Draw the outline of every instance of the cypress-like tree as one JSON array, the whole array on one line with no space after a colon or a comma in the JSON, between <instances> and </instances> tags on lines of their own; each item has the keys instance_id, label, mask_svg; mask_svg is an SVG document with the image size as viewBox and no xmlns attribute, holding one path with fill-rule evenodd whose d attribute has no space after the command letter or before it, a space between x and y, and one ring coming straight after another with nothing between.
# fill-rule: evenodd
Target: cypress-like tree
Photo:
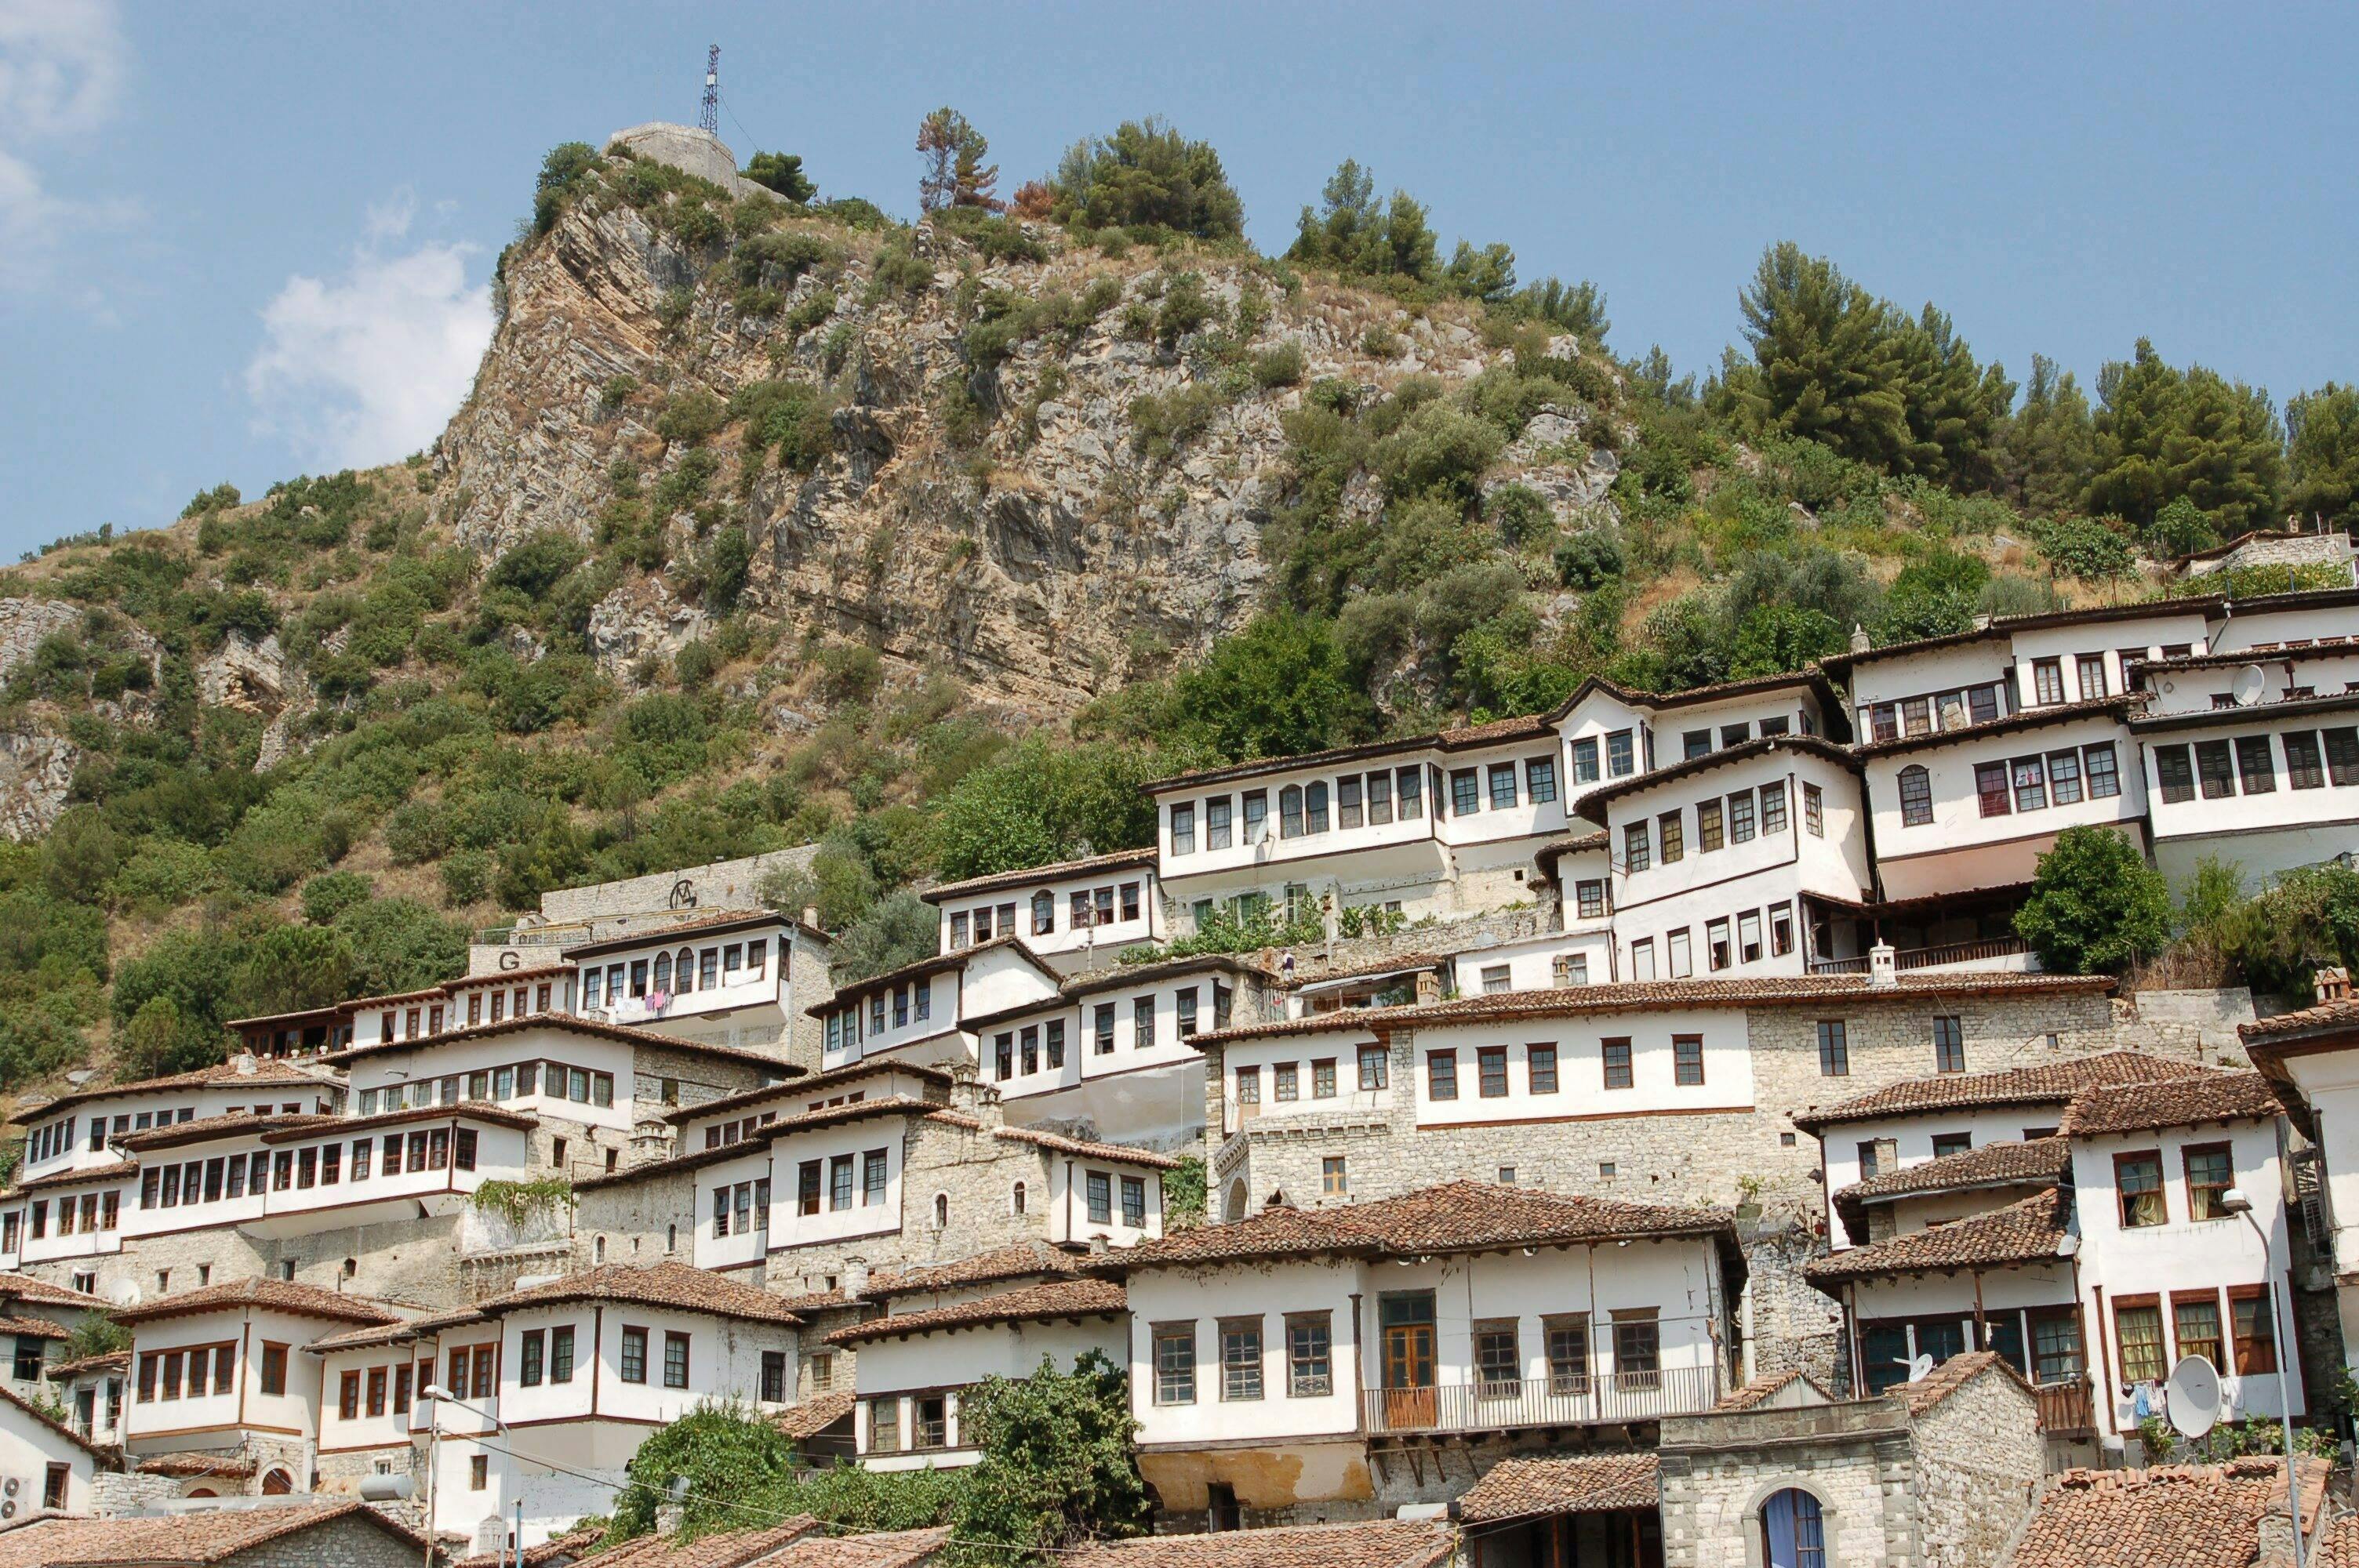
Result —
<instances>
[{"instance_id":1,"label":"cypress-like tree","mask_svg":"<svg viewBox=\"0 0 2359 1568\"><path fill-rule=\"evenodd\" d=\"M2000 430L1995 451L1998 491L2009 501L2030 514L2058 516L2079 509L2095 469L2096 441L2090 403L2071 371L2062 371L2047 356L2034 355L2031 377L2025 388L2022 405Z\"/></svg>"},{"instance_id":2,"label":"cypress-like tree","mask_svg":"<svg viewBox=\"0 0 2359 1568\"><path fill-rule=\"evenodd\" d=\"M2290 399L2287 410L2290 484L2289 509L2303 526L2348 529L2359 524L2359 387L2330 382L2317 390Z\"/></svg>"}]
</instances>

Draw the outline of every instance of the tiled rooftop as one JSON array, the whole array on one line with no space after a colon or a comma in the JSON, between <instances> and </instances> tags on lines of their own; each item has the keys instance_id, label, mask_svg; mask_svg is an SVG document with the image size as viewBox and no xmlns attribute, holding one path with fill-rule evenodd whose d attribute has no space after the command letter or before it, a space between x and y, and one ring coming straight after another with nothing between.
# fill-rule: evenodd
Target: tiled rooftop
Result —
<instances>
[{"instance_id":1,"label":"tiled rooftop","mask_svg":"<svg viewBox=\"0 0 2359 1568\"><path fill-rule=\"evenodd\" d=\"M1098 1278L1054 1281L942 1307L889 1314L837 1329L826 1336L831 1344L853 1345L921 1333L1021 1322L1034 1322L1124 1313L1126 1294L1120 1284Z\"/></svg>"},{"instance_id":2,"label":"tiled rooftop","mask_svg":"<svg viewBox=\"0 0 2359 1568\"><path fill-rule=\"evenodd\" d=\"M1080 1265L1074 1251L1040 1241L1026 1241L940 1265L911 1270L871 1280L869 1294L884 1298L957 1289L1035 1275L1075 1276Z\"/></svg>"},{"instance_id":3,"label":"tiled rooftop","mask_svg":"<svg viewBox=\"0 0 2359 1568\"><path fill-rule=\"evenodd\" d=\"M2060 1135L2038 1140L1997 1141L1901 1168L1852 1184L1834 1193L1832 1202L1854 1241L1865 1240L1865 1209L1870 1205L1909 1196L1987 1188L2029 1185L2049 1186L2061 1183L2070 1169L2070 1141Z\"/></svg>"},{"instance_id":4,"label":"tiled rooftop","mask_svg":"<svg viewBox=\"0 0 2359 1568\"><path fill-rule=\"evenodd\" d=\"M357 1500L245 1510L201 1511L176 1515L109 1519L49 1516L0 1533L0 1568L118 1568L124 1564L209 1564L348 1516L361 1519L422 1555L427 1542Z\"/></svg>"},{"instance_id":5,"label":"tiled rooftop","mask_svg":"<svg viewBox=\"0 0 2359 1568\"><path fill-rule=\"evenodd\" d=\"M1454 1504L1453 1513L1463 1524L1476 1525L1550 1514L1656 1509L1659 1502L1660 1464L1653 1452L1553 1458L1509 1458L1498 1464Z\"/></svg>"},{"instance_id":6,"label":"tiled rooftop","mask_svg":"<svg viewBox=\"0 0 2359 1568\"><path fill-rule=\"evenodd\" d=\"M479 1310L486 1316L579 1301L615 1301L666 1307L742 1320L792 1325L800 1321L777 1294L741 1283L728 1276L672 1261L641 1267L609 1264L510 1292L479 1303Z\"/></svg>"},{"instance_id":7,"label":"tiled rooftop","mask_svg":"<svg viewBox=\"0 0 2359 1568\"><path fill-rule=\"evenodd\" d=\"M2277 1116L2282 1108L2262 1075L2250 1071L2213 1071L2161 1082L2098 1086L2076 1096L2063 1116L2060 1130L2067 1136L2092 1136Z\"/></svg>"},{"instance_id":8,"label":"tiled rooftop","mask_svg":"<svg viewBox=\"0 0 2359 1568\"><path fill-rule=\"evenodd\" d=\"M375 1325L397 1322L401 1314L384 1303L346 1295L305 1283L258 1277L252 1277L170 1294L114 1310L116 1321L132 1324L201 1313L255 1308L333 1321Z\"/></svg>"},{"instance_id":9,"label":"tiled rooftop","mask_svg":"<svg viewBox=\"0 0 2359 1568\"><path fill-rule=\"evenodd\" d=\"M1805 1277L1824 1291L1854 1279L2027 1263L2054 1259L2070 1226L2071 1198L2062 1189L2050 1187L2016 1203L1962 1220L1868 1244L1811 1260L1805 1267Z\"/></svg>"},{"instance_id":10,"label":"tiled rooftop","mask_svg":"<svg viewBox=\"0 0 2359 1568\"><path fill-rule=\"evenodd\" d=\"M1159 1535L1087 1547L1063 1557L1063 1568L1439 1568L1455 1551L1454 1534L1440 1520L1378 1519L1364 1522L1302 1527L1240 1530L1204 1534Z\"/></svg>"},{"instance_id":11,"label":"tiled rooftop","mask_svg":"<svg viewBox=\"0 0 2359 1568\"><path fill-rule=\"evenodd\" d=\"M2073 1469L2053 1478L2015 1548L2008 1568L2252 1568L2259 1563L2259 1526L2264 1515L2285 1505L2286 1474L2282 1458L2251 1455L2217 1465L2185 1465L2125 1470ZM2309 1460L2301 1467L2304 1519L2313 1521L2324 1490L2328 1467L2322 1460Z\"/></svg>"},{"instance_id":12,"label":"tiled rooftop","mask_svg":"<svg viewBox=\"0 0 2359 1568\"><path fill-rule=\"evenodd\" d=\"M221 1087L304 1085L327 1087L329 1080L305 1068L268 1059L250 1059L243 1070L236 1056L220 1065L185 1073L124 1083L84 1086L36 1106L20 1108L7 1119L21 1126L46 1119L75 1106L95 1100Z\"/></svg>"},{"instance_id":13,"label":"tiled rooftop","mask_svg":"<svg viewBox=\"0 0 2359 1568\"><path fill-rule=\"evenodd\" d=\"M1838 1123L1965 1108L2068 1103L2080 1090L2100 1083L2154 1081L2185 1076L2195 1070L2191 1064L2136 1052L2118 1051L1991 1072L1909 1079L1808 1111L1792 1119L1797 1127L1811 1133Z\"/></svg>"}]
</instances>

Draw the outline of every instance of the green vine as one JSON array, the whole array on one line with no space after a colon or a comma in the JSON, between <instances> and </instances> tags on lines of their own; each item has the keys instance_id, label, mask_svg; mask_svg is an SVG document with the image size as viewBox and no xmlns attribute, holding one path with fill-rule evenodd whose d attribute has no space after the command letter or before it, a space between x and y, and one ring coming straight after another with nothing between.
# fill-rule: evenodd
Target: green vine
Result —
<instances>
[{"instance_id":1,"label":"green vine","mask_svg":"<svg viewBox=\"0 0 2359 1568\"><path fill-rule=\"evenodd\" d=\"M535 1216L563 1207L570 1209L576 1202L571 1181L560 1175L525 1181L492 1180L484 1182L472 1195L470 1201L477 1210L500 1216L512 1225L520 1227Z\"/></svg>"}]
</instances>

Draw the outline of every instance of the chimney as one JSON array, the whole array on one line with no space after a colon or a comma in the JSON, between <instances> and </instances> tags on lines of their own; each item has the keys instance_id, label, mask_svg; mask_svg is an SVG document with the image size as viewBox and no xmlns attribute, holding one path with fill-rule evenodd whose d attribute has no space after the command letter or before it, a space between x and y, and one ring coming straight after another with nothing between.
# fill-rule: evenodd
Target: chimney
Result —
<instances>
[{"instance_id":1,"label":"chimney","mask_svg":"<svg viewBox=\"0 0 2359 1568\"><path fill-rule=\"evenodd\" d=\"M802 912L802 924L814 930L821 929L818 908L814 905L806 905Z\"/></svg>"},{"instance_id":2,"label":"chimney","mask_svg":"<svg viewBox=\"0 0 2359 1568\"><path fill-rule=\"evenodd\" d=\"M2320 1004L2352 1000L2352 985L2348 969L2340 966L2321 968L2313 974L2314 1000Z\"/></svg>"},{"instance_id":3,"label":"chimney","mask_svg":"<svg viewBox=\"0 0 2359 1568\"><path fill-rule=\"evenodd\" d=\"M1428 968L1419 971L1416 979L1416 1005L1422 1006L1437 1004L1442 996L1440 978L1434 970Z\"/></svg>"},{"instance_id":4,"label":"chimney","mask_svg":"<svg viewBox=\"0 0 2359 1568\"><path fill-rule=\"evenodd\" d=\"M240 1076L254 1076L257 1070L257 1062L255 1056L249 1050L241 1050L231 1059L235 1073Z\"/></svg>"},{"instance_id":5,"label":"chimney","mask_svg":"<svg viewBox=\"0 0 2359 1568\"><path fill-rule=\"evenodd\" d=\"M857 1302L861 1300L869 1283L870 1271L865 1258L853 1256L845 1258L841 1288L846 1302Z\"/></svg>"},{"instance_id":6,"label":"chimney","mask_svg":"<svg viewBox=\"0 0 2359 1568\"><path fill-rule=\"evenodd\" d=\"M1862 624L1855 622L1848 643L1849 651L1854 654L1868 652L1872 646L1872 640Z\"/></svg>"},{"instance_id":7,"label":"chimney","mask_svg":"<svg viewBox=\"0 0 2359 1568\"><path fill-rule=\"evenodd\" d=\"M685 1509L682 1504L667 1500L658 1505L655 1517L655 1533L659 1537L672 1537L677 1535L684 1519Z\"/></svg>"},{"instance_id":8,"label":"chimney","mask_svg":"<svg viewBox=\"0 0 2359 1568\"><path fill-rule=\"evenodd\" d=\"M1897 987L1897 954L1895 948L1887 942L1880 940L1870 949L1869 981L1871 989L1886 989Z\"/></svg>"}]
</instances>

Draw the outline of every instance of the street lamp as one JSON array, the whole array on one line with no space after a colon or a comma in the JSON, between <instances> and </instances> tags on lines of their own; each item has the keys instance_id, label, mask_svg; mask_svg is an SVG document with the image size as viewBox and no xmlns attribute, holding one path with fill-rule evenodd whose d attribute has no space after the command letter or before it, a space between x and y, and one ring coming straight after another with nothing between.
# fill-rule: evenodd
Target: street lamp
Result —
<instances>
[{"instance_id":1,"label":"street lamp","mask_svg":"<svg viewBox=\"0 0 2359 1568\"><path fill-rule=\"evenodd\" d=\"M2293 1538L2295 1568L2303 1568L2306 1559L2299 1509L2299 1497L2286 1362L2289 1348L2284 1335L2275 1288L2269 1238L2255 1213L2253 1203L2241 1188L2231 1187L2223 1192L2218 1203L2221 1212L2243 1217L2260 1243L2263 1258L2263 1286L2269 1303L2276 1373L2283 1432L2290 1523Z\"/></svg>"},{"instance_id":2,"label":"street lamp","mask_svg":"<svg viewBox=\"0 0 2359 1568\"><path fill-rule=\"evenodd\" d=\"M485 1422L494 1431L505 1434L508 1429L496 1417L465 1403L442 1385L429 1383L420 1390L420 1398L437 1402L429 1416L428 1467L423 1532L427 1541L426 1568L433 1568L439 1464L440 1405L445 1401ZM518 1534L518 1559L521 1563L521 1538Z\"/></svg>"}]
</instances>

